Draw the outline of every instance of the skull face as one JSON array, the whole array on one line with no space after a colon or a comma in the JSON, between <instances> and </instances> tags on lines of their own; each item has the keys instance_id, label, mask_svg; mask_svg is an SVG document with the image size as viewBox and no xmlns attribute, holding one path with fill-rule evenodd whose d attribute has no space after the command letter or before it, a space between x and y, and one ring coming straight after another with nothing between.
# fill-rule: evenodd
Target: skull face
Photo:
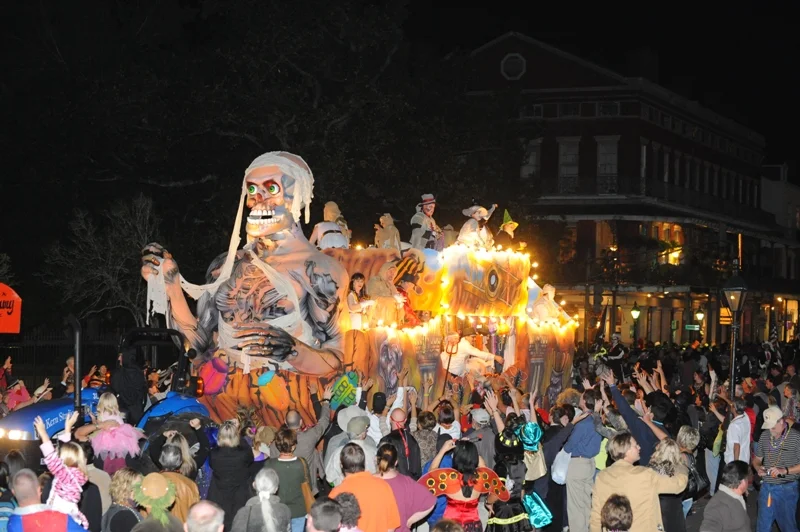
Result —
<instances>
[{"instance_id":1,"label":"skull face","mask_svg":"<svg viewBox=\"0 0 800 532\"><path fill-rule=\"evenodd\" d=\"M435 203L431 203L422 206L422 212L427 216L432 216L434 212L436 206Z\"/></svg>"},{"instance_id":2,"label":"skull face","mask_svg":"<svg viewBox=\"0 0 800 532\"><path fill-rule=\"evenodd\" d=\"M245 182L247 197L246 205L251 210L247 218L246 231L247 235L252 238L258 238L268 236L291 228L294 222L291 212L292 205L294 180L283 174L275 165L253 169L246 177Z\"/></svg>"}]
</instances>

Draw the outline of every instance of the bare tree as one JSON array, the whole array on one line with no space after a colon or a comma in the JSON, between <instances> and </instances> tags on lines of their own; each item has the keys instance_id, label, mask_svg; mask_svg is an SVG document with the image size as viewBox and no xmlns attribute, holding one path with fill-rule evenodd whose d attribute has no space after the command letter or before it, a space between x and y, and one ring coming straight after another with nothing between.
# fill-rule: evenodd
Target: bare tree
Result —
<instances>
[{"instance_id":1,"label":"bare tree","mask_svg":"<svg viewBox=\"0 0 800 532\"><path fill-rule=\"evenodd\" d=\"M11 266L11 262L10 257L6 254L0 252L0 282L10 286L14 281L14 277L13 272Z\"/></svg>"},{"instance_id":2,"label":"bare tree","mask_svg":"<svg viewBox=\"0 0 800 532\"><path fill-rule=\"evenodd\" d=\"M68 242L53 244L46 256L46 269L43 276L45 282L59 292L62 303L82 317L94 314L119 311L129 314L138 327L145 324L145 302L146 286L139 276L140 260L139 252L147 243L157 240L159 221L150 198L140 195L129 201L113 205L102 213L102 222L97 225L86 211L78 210L70 224L70 236Z\"/></svg>"}]
</instances>

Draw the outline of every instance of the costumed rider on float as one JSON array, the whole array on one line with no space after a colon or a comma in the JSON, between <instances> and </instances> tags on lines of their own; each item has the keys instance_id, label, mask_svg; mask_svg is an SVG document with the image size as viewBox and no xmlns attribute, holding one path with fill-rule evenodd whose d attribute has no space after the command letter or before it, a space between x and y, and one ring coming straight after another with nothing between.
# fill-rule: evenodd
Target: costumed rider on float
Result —
<instances>
[{"instance_id":1,"label":"costumed rider on float","mask_svg":"<svg viewBox=\"0 0 800 532\"><path fill-rule=\"evenodd\" d=\"M480 375L485 375L488 368L492 367L495 362L502 364L504 360L502 356L493 354L475 347L474 343L477 332L474 328L468 327L463 329L458 340L456 352L451 354L446 350L439 355L443 366L450 375L458 378L462 378L471 373L476 373Z\"/></svg>"},{"instance_id":2,"label":"costumed rider on float","mask_svg":"<svg viewBox=\"0 0 800 532\"><path fill-rule=\"evenodd\" d=\"M441 251L444 249L444 234L433 218L433 214L436 206L436 198L431 194L423 194L421 197L422 201L416 207L416 213L411 220L411 227L412 231L410 241L411 247L419 250L430 249Z\"/></svg>"},{"instance_id":3,"label":"costumed rider on float","mask_svg":"<svg viewBox=\"0 0 800 532\"><path fill-rule=\"evenodd\" d=\"M460 244L481 249L492 249L494 246L494 239L487 223L498 205L494 204L489 210L476 204L466 209L461 212L470 219L465 222L460 231L457 242Z\"/></svg>"},{"instance_id":4,"label":"costumed rider on float","mask_svg":"<svg viewBox=\"0 0 800 532\"><path fill-rule=\"evenodd\" d=\"M310 243L317 246L321 250L331 248L349 248L350 243L351 233L343 216L337 204L331 201L326 203L324 207L323 218L324 221L316 224L309 238Z\"/></svg>"},{"instance_id":5,"label":"costumed rider on float","mask_svg":"<svg viewBox=\"0 0 800 532\"><path fill-rule=\"evenodd\" d=\"M571 318L555 300L555 289L551 284L546 284L541 291L541 295L534 302L532 306L531 317L541 322L546 322L550 320L556 320L560 323L565 321L568 322Z\"/></svg>"},{"instance_id":6,"label":"costumed rider on float","mask_svg":"<svg viewBox=\"0 0 800 532\"><path fill-rule=\"evenodd\" d=\"M514 233L519 224L512 219L508 210L504 210L503 220L497 233L494 238L494 244L497 245L502 246L502 249L516 249L520 250L525 249L526 245L524 242L514 242Z\"/></svg>"},{"instance_id":7,"label":"costumed rider on float","mask_svg":"<svg viewBox=\"0 0 800 532\"><path fill-rule=\"evenodd\" d=\"M409 293L412 291L416 291L418 279L417 275L409 273L404 273L396 283L396 288L398 293L403 299L402 320L401 328L410 328L418 326L422 324L422 322L413 309L410 302Z\"/></svg>"}]
</instances>

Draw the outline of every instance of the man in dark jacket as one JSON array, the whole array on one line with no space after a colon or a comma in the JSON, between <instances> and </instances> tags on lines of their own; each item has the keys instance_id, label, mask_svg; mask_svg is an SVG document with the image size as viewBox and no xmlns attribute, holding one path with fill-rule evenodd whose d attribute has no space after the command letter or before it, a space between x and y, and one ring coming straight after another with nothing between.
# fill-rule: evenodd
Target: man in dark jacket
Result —
<instances>
[{"instance_id":1,"label":"man in dark jacket","mask_svg":"<svg viewBox=\"0 0 800 532\"><path fill-rule=\"evenodd\" d=\"M126 347L120 354L119 358L120 366L113 373L111 377L111 386L116 393L118 399L120 410L126 414L125 421L135 426L142 417L148 388L143 369L137 361L137 352L135 347Z\"/></svg>"},{"instance_id":2,"label":"man in dark jacket","mask_svg":"<svg viewBox=\"0 0 800 532\"><path fill-rule=\"evenodd\" d=\"M745 502L743 497L747 492L750 473L750 466L742 461L732 461L723 468L721 475L721 481L718 492L711 498L704 511L703 521L700 527L700 532L743 532L752 530Z\"/></svg>"},{"instance_id":3,"label":"man in dark jacket","mask_svg":"<svg viewBox=\"0 0 800 532\"><path fill-rule=\"evenodd\" d=\"M421 476L422 469L420 449L418 443L406 426L406 412L402 409L396 409L391 412L389 423L392 429L391 432L382 438L379 445L386 443L391 443L397 451L398 457L397 469L402 474L409 476L417 481Z\"/></svg>"}]
</instances>

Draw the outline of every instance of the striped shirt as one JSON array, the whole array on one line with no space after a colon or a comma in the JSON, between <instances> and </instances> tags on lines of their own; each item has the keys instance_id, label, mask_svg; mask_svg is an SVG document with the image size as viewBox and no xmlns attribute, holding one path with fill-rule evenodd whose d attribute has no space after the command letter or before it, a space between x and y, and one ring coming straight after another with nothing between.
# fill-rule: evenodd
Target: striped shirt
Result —
<instances>
[{"instance_id":1,"label":"striped shirt","mask_svg":"<svg viewBox=\"0 0 800 532\"><path fill-rule=\"evenodd\" d=\"M787 432L785 439L782 444L773 445L770 441L771 434L770 430L764 430L761 435L756 455L763 460L762 464L765 469L769 469L775 467L788 468L800 464L800 431L791 429L787 426L786 430ZM763 482L770 484L786 484L795 482L800 478L800 474L791 474L781 478L775 478L768 476L763 477Z\"/></svg>"}]
</instances>

